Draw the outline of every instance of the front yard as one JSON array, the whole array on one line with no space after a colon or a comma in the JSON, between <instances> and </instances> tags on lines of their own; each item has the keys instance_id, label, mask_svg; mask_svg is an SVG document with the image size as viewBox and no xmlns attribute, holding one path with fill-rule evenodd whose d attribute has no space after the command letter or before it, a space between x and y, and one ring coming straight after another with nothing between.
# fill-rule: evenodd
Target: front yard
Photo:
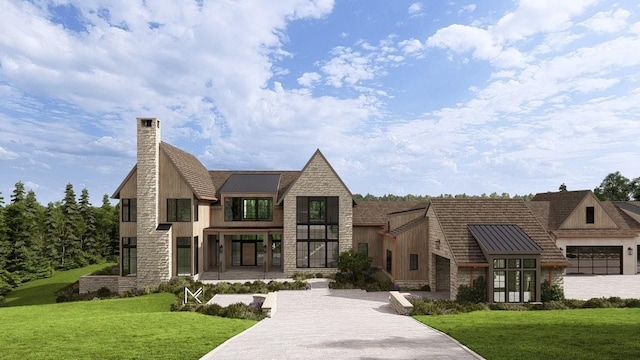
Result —
<instances>
[{"instance_id":1,"label":"front yard","mask_svg":"<svg viewBox=\"0 0 640 360\"><path fill-rule=\"evenodd\" d=\"M487 359L569 359L573 360L590 359L634 359L640 357L640 308L616 308L614 309L589 309L538 311L480 311L456 315L426 316L415 316L417 320L448 334Z\"/></svg>"}]
</instances>

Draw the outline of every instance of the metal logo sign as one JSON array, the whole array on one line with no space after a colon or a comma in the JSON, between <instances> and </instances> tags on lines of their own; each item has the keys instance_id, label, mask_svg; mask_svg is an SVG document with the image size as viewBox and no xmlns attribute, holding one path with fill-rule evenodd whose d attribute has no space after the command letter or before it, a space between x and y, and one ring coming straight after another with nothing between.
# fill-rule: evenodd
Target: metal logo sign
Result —
<instances>
[{"instance_id":1,"label":"metal logo sign","mask_svg":"<svg viewBox=\"0 0 640 360\"><path fill-rule=\"evenodd\" d=\"M195 292L192 292L188 287L184 287L184 304L187 304L188 302L189 297L196 301L200 304L202 304L202 302L199 297L203 294L203 289L202 287L198 288Z\"/></svg>"}]
</instances>

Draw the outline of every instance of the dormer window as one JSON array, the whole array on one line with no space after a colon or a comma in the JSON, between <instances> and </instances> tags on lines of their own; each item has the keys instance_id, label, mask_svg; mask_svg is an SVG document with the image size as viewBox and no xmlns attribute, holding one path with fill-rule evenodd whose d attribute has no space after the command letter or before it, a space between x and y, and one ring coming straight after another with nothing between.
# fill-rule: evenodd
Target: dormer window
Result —
<instances>
[{"instance_id":1,"label":"dormer window","mask_svg":"<svg viewBox=\"0 0 640 360\"><path fill-rule=\"evenodd\" d=\"M595 222L595 213L594 208L593 206L589 206L587 207L586 208L586 223L589 224L594 224Z\"/></svg>"}]
</instances>

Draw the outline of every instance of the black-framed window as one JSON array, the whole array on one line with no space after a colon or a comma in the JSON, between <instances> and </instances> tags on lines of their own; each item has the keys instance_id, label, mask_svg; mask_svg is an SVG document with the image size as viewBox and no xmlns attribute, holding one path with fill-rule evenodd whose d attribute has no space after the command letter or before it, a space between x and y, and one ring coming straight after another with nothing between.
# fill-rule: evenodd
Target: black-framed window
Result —
<instances>
[{"instance_id":1,"label":"black-framed window","mask_svg":"<svg viewBox=\"0 0 640 360\"><path fill-rule=\"evenodd\" d=\"M137 237L122 237L122 254L121 258L122 274L123 276L128 275L135 275L137 272Z\"/></svg>"},{"instance_id":2,"label":"black-framed window","mask_svg":"<svg viewBox=\"0 0 640 360\"><path fill-rule=\"evenodd\" d=\"M506 302L515 303L536 301L537 260L530 258L507 258L493 259L493 302Z\"/></svg>"},{"instance_id":3,"label":"black-framed window","mask_svg":"<svg viewBox=\"0 0 640 360\"><path fill-rule=\"evenodd\" d=\"M572 265L566 271L567 274L598 274L602 275L611 274L622 274L622 266L623 246L566 246L566 257Z\"/></svg>"},{"instance_id":4,"label":"black-framed window","mask_svg":"<svg viewBox=\"0 0 640 360\"><path fill-rule=\"evenodd\" d=\"M137 199L133 198L126 198L122 200L122 222L137 222Z\"/></svg>"},{"instance_id":5,"label":"black-framed window","mask_svg":"<svg viewBox=\"0 0 640 360\"><path fill-rule=\"evenodd\" d=\"M390 250L386 250L386 270L390 275L392 272L392 251Z\"/></svg>"},{"instance_id":6,"label":"black-framed window","mask_svg":"<svg viewBox=\"0 0 640 360\"><path fill-rule=\"evenodd\" d=\"M273 199L269 197L253 197L249 198L237 197L226 197L224 201L224 211L225 221L271 221L273 214Z\"/></svg>"},{"instance_id":7,"label":"black-framed window","mask_svg":"<svg viewBox=\"0 0 640 360\"><path fill-rule=\"evenodd\" d=\"M418 270L418 254L410 254L410 270Z\"/></svg>"},{"instance_id":8,"label":"black-framed window","mask_svg":"<svg viewBox=\"0 0 640 360\"><path fill-rule=\"evenodd\" d=\"M194 207L193 211L194 217L194 222L198 222L199 220L199 206L198 201L194 199Z\"/></svg>"},{"instance_id":9,"label":"black-framed window","mask_svg":"<svg viewBox=\"0 0 640 360\"><path fill-rule=\"evenodd\" d=\"M322 268L326 267L333 268L337 267L337 263L339 254L339 212L338 197L297 197L296 210L297 225L296 230L297 243L296 248L297 259L296 263L298 268Z\"/></svg>"},{"instance_id":10,"label":"black-framed window","mask_svg":"<svg viewBox=\"0 0 640 360\"><path fill-rule=\"evenodd\" d=\"M177 247L176 258L177 276L188 276L192 275L191 270L191 245L192 237L177 237L176 241Z\"/></svg>"},{"instance_id":11,"label":"black-framed window","mask_svg":"<svg viewBox=\"0 0 640 360\"><path fill-rule=\"evenodd\" d=\"M360 252L366 255L368 255L368 243L358 243L358 252Z\"/></svg>"},{"instance_id":12,"label":"black-framed window","mask_svg":"<svg viewBox=\"0 0 640 360\"><path fill-rule=\"evenodd\" d=\"M193 239L194 259L194 268L193 266L194 271L194 275L199 273L199 238L200 237L196 236Z\"/></svg>"},{"instance_id":13,"label":"black-framed window","mask_svg":"<svg viewBox=\"0 0 640 360\"><path fill-rule=\"evenodd\" d=\"M167 222L187 222L191 221L191 199L167 199Z\"/></svg>"},{"instance_id":14,"label":"black-framed window","mask_svg":"<svg viewBox=\"0 0 640 360\"><path fill-rule=\"evenodd\" d=\"M590 206L586 207L586 223L589 224L594 224L595 222L595 210L593 206Z\"/></svg>"}]
</instances>

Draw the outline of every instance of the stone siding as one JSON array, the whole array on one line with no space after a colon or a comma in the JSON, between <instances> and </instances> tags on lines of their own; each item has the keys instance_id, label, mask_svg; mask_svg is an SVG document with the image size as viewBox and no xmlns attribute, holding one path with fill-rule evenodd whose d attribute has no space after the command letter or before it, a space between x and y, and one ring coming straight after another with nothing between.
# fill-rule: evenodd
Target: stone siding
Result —
<instances>
[{"instance_id":1,"label":"stone siding","mask_svg":"<svg viewBox=\"0 0 640 360\"><path fill-rule=\"evenodd\" d=\"M547 281L549 281L549 274L551 271L551 285L560 285L564 289L564 276L565 268L556 268L550 269L552 268L541 267L541 274L540 283Z\"/></svg>"},{"instance_id":2,"label":"stone siding","mask_svg":"<svg viewBox=\"0 0 640 360\"><path fill-rule=\"evenodd\" d=\"M111 276L107 275L88 275L86 276L82 276L79 280L79 293L82 294L90 292L95 292L104 287L108 288L112 292L122 293L126 291L135 289L137 285L136 276L129 276L123 277L115 275Z\"/></svg>"},{"instance_id":3,"label":"stone siding","mask_svg":"<svg viewBox=\"0 0 640 360\"><path fill-rule=\"evenodd\" d=\"M296 244L297 240L296 229L296 209L298 196L339 196L339 251L343 252L351 248L353 227L352 222L353 213L352 204L352 195L325 159L320 152L316 152L305 167L299 177L290 188L284 198L283 233L283 270L286 276L290 276L296 273L321 273L326 274L335 273L338 269L316 268L296 268Z\"/></svg>"},{"instance_id":4,"label":"stone siding","mask_svg":"<svg viewBox=\"0 0 640 360\"><path fill-rule=\"evenodd\" d=\"M487 268L457 268L456 275L456 282L455 287L451 289L450 298L455 299L457 295L459 285L472 286L471 282L471 273L473 270L473 281L475 282L480 276L484 277L486 282L487 276Z\"/></svg>"}]
</instances>

